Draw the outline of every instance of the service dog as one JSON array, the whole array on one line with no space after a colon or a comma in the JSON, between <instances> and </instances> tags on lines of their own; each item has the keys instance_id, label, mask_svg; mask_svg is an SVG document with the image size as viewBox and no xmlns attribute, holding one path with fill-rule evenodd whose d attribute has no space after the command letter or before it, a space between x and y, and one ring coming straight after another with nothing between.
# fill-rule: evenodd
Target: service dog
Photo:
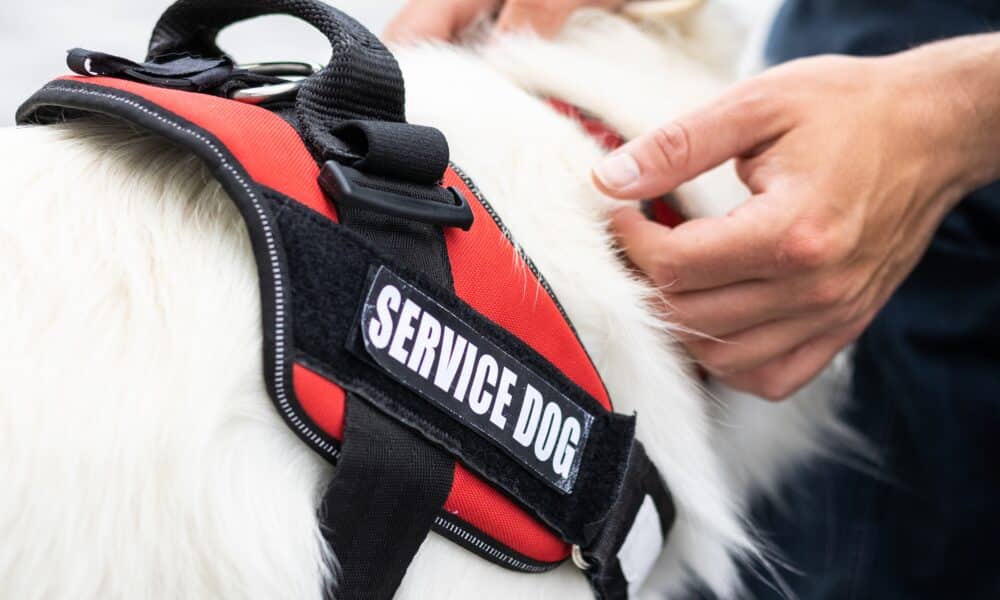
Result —
<instances>
[{"instance_id":1,"label":"service dog","mask_svg":"<svg viewBox=\"0 0 1000 600\"><path fill-rule=\"evenodd\" d=\"M226 195L195 158L162 140L108 120L96 119L59 126L0 130L0 176L3 180L0 277L0 481L0 597L17 598L321 598L333 571L316 516L317 500L331 469L285 428L268 398L262 381L257 277L244 225ZM575 122L551 109L544 97L562 98L600 117L631 138L716 95L732 78L733 32L716 9L692 16L683 10L640 15L642 22L599 11L581 11L553 42L518 34L470 46L427 44L395 49L407 81L410 119L445 131L457 162L469 172L555 290L622 413L640 413L639 432L676 498L678 519L642 597L679 597L701 584L722 598L740 595L740 563L764 572L770 563L765 543L745 519L750 502L761 495L778 493L786 475L851 436L836 419L841 397L826 378L779 405L724 390L705 390L672 334L677 329L656 309L656 290L624 264L606 222L616 203L597 192L588 172L603 151ZM591 594L571 563L538 576L508 572L432 535L423 544L398 593L402 598L587 598ZM726 166L678 191L687 216L723 213L745 194ZM552 469L565 468L569 442L551 460Z\"/></svg>"}]
</instances>

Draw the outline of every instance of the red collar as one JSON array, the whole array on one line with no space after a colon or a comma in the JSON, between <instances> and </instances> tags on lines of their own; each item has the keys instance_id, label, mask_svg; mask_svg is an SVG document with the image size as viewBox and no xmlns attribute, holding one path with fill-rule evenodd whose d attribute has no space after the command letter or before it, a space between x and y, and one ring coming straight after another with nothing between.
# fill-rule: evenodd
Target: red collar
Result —
<instances>
[{"instance_id":1,"label":"red collar","mask_svg":"<svg viewBox=\"0 0 1000 600\"><path fill-rule=\"evenodd\" d=\"M624 145L627 140L623 135L606 122L575 105L561 100L549 97L547 101L554 110L562 115L575 121L606 151L611 152ZM643 208L649 218L666 226L675 227L686 220L675 207L670 196L666 195L655 199L645 201Z\"/></svg>"}]
</instances>

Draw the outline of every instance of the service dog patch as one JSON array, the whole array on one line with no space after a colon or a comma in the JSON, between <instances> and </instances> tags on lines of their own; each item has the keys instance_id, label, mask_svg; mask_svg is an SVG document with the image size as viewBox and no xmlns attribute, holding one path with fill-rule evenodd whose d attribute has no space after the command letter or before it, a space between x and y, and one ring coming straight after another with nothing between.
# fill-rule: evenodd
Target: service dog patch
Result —
<instances>
[{"instance_id":1,"label":"service dog patch","mask_svg":"<svg viewBox=\"0 0 1000 600\"><path fill-rule=\"evenodd\" d=\"M394 378L431 402L464 426L469 427L495 444L544 481L563 493L571 494L594 417L518 360L507 353L449 310L386 268L380 267L373 278L363 306L360 327L366 350L378 365Z\"/></svg>"}]
</instances>

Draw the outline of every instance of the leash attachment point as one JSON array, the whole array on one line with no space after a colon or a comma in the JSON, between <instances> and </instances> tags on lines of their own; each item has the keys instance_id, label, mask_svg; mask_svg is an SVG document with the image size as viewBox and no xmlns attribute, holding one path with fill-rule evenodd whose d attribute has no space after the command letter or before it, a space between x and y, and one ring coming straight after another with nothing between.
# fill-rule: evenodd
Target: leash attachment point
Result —
<instances>
[{"instance_id":1,"label":"leash attachment point","mask_svg":"<svg viewBox=\"0 0 1000 600\"><path fill-rule=\"evenodd\" d=\"M268 85L249 87L233 91L229 96L233 100L255 105L278 101L294 99L303 83L301 79ZM238 65L237 69L255 74L276 77L291 77L306 78L319 72L323 67L317 64L302 62L268 62Z\"/></svg>"}]
</instances>

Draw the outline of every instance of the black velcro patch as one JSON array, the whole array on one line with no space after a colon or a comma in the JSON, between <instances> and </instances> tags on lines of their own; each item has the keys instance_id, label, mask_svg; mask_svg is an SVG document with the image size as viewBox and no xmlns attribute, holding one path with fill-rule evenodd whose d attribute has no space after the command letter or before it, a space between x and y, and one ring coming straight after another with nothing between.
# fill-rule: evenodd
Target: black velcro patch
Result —
<instances>
[{"instance_id":1,"label":"black velcro patch","mask_svg":"<svg viewBox=\"0 0 1000 600\"><path fill-rule=\"evenodd\" d=\"M518 461L532 473L562 493L572 493L594 416L560 392L548 382L433 299L383 266L378 268L366 295L360 322L365 349L378 365L395 379L428 400L460 423L488 439Z\"/></svg>"}]
</instances>

